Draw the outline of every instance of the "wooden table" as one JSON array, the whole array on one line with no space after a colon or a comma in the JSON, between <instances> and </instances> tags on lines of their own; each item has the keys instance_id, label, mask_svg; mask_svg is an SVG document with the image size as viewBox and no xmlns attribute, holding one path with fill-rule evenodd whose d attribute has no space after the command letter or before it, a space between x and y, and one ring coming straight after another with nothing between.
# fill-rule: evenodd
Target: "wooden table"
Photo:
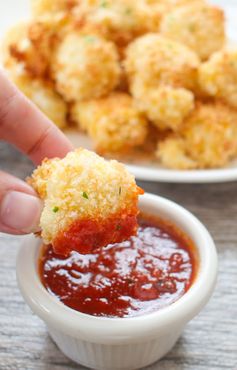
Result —
<instances>
[{"instance_id":1,"label":"wooden table","mask_svg":"<svg viewBox=\"0 0 237 370\"><path fill-rule=\"evenodd\" d=\"M188 324L182 336L172 351L161 361L147 368L148 370L237 370L237 183L198 185L155 184L143 182L142 186L145 190L171 199L181 204L195 214L208 228L215 240L219 256L219 277L214 296L201 314ZM22 238L1 234L0 239L0 370L67 370L84 368L69 361L57 348L48 336L45 325L38 317L34 316L24 302L17 287L15 272L15 259ZM23 178L31 172L32 164L8 145L0 143L0 165L2 169Z\"/></svg>"}]
</instances>

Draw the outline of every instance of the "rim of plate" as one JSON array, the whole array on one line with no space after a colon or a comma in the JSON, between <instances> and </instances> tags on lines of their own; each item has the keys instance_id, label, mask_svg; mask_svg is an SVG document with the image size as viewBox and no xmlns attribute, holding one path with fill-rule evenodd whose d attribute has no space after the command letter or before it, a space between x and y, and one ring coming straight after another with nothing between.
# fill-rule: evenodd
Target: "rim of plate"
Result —
<instances>
[{"instance_id":1,"label":"rim of plate","mask_svg":"<svg viewBox=\"0 0 237 370\"><path fill-rule=\"evenodd\" d=\"M182 183L218 183L236 181L237 179L237 166L232 168L213 169L207 170L173 170L158 168L149 168L144 166L134 165L129 164L125 163L128 170L133 173L137 180L159 182Z\"/></svg>"}]
</instances>

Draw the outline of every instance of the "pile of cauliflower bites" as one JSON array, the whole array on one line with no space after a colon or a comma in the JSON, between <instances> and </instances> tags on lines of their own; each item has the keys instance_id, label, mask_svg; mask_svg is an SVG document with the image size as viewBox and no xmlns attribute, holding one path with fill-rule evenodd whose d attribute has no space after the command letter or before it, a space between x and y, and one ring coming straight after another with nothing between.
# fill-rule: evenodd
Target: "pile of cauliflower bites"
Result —
<instances>
[{"instance_id":1,"label":"pile of cauliflower bites","mask_svg":"<svg viewBox=\"0 0 237 370\"><path fill-rule=\"evenodd\" d=\"M61 128L73 123L91 137L97 152L101 154L136 153L135 149L142 151L152 135L156 143L153 151L157 161L167 167L181 169L214 168L224 166L237 155L237 48L229 46L226 39L224 14L221 9L201 0L31 0L33 17L31 21L14 26L8 33L3 43L3 54L4 64L10 77L29 98L51 119Z\"/></svg>"}]
</instances>

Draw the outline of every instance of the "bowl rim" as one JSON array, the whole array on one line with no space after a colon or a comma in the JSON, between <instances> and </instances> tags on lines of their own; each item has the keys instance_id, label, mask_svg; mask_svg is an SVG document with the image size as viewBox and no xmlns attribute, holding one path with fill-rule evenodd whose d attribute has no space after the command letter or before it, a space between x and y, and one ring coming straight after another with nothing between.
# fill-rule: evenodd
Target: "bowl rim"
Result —
<instances>
[{"instance_id":1,"label":"bowl rim","mask_svg":"<svg viewBox=\"0 0 237 370\"><path fill-rule=\"evenodd\" d=\"M197 218L184 208L174 202L153 194L146 193L140 198L139 206L143 212L153 215L157 215L161 218L167 219L176 225L193 240L200 257L197 275L190 289L174 303L157 311L140 316L124 318L110 318L93 316L76 311L68 307L46 291L40 280L37 269L37 261L39 248L42 243L40 239L32 235L25 236L19 251L17 259L17 278L19 287L24 298L33 311L51 327L67 335L96 343L122 344L134 341L138 342L144 340L144 337L155 337L157 333L172 332L172 328L177 322L181 327L198 314L210 298L215 286L217 274L217 255L214 243L209 233L205 227Z\"/></svg>"}]
</instances>

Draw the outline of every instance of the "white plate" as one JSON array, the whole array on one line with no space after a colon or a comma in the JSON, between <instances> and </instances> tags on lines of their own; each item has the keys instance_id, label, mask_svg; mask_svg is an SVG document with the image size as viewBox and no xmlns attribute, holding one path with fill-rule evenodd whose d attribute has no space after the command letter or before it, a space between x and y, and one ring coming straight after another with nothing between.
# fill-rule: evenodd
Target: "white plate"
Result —
<instances>
[{"instance_id":1,"label":"white plate","mask_svg":"<svg viewBox=\"0 0 237 370\"><path fill-rule=\"evenodd\" d=\"M237 180L237 160L233 161L228 167L222 169L206 170L195 170L189 171L171 170L163 168L157 164L153 165L151 163L143 161L143 163L133 160L133 163L126 163L129 170L135 175L137 179L142 180L161 182L186 183L200 183L223 182ZM6 1L0 0L0 12L1 16L0 23L0 38L7 29L18 21L27 18L29 15L29 4L30 0L10 0ZM232 40L237 40L237 25L236 21L237 15L237 0L211 0L211 3L220 5L221 7L225 9L227 22L227 31L228 37ZM76 146L83 146L87 148L92 148L89 139L77 132L71 132L66 133Z\"/></svg>"}]
</instances>

